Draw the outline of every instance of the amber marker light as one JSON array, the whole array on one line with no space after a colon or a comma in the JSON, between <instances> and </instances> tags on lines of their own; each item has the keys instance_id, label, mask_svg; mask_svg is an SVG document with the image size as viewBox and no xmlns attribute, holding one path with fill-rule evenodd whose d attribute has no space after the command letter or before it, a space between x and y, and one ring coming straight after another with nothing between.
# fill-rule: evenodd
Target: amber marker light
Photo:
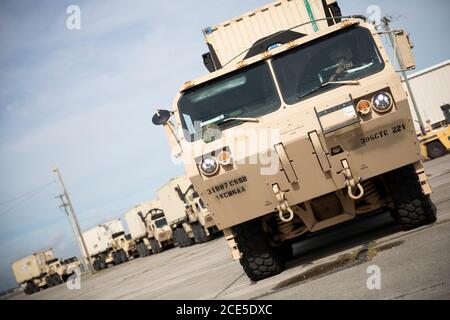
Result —
<instances>
[{"instance_id":1,"label":"amber marker light","mask_svg":"<svg viewBox=\"0 0 450 320\"><path fill-rule=\"evenodd\" d=\"M358 102L357 106L357 110L360 114L365 115L369 114L371 111L371 103L367 100L362 100Z\"/></svg>"},{"instance_id":2,"label":"amber marker light","mask_svg":"<svg viewBox=\"0 0 450 320\"><path fill-rule=\"evenodd\" d=\"M219 163L224 166L227 165L231 164L231 157L230 153L226 151L221 151L217 157Z\"/></svg>"}]
</instances>

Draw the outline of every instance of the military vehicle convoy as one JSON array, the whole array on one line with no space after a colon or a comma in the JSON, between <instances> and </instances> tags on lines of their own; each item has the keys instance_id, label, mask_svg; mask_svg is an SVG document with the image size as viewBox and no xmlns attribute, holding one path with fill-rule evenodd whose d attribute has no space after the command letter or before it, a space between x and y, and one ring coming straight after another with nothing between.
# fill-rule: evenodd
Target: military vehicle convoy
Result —
<instances>
[{"instance_id":1,"label":"military vehicle convoy","mask_svg":"<svg viewBox=\"0 0 450 320\"><path fill-rule=\"evenodd\" d=\"M211 213L219 229L223 230L234 259L238 259L249 278L256 281L275 275L283 271L286 262L292 255L292 242L334 225L351 220L360 215L390 209L395 220L405 229L412 229L436 221L435 208L430 199L431 190L420 157L420 152L406 93L384 47L378 30L362 16L343 17L335 0L281 0L204 30L204 35L209 51L202 59L211 73L185 83L175 97L172 111L158 110L152 120L155 125L163 125L174 155L182 158L187 176ZM393 33L402 68L407 69L415 68L408 34L396 29Z\"/></svg>"},{"instance_id":2,"label":"military vehicle convoy","mask_svg":"<svg viewBox=\"0 0 450 320\"><path fill-rule=\"evenodd\" d=\"M75 271L75 267L73 259L70 263L65 263L54 257L53 251L51 249L44 251L35 253L27 257L18 260L11 264L12 270L17 282L22 288L27 295L33 294L43 289L61 284L67 280Z\"/></svg>"},{"instance_id":3,"label":"military vehicle convoy","mask_svg":"<svg viewBox=\"0 0 450 320\"><path fill-rule=\"evenodd\" d=\"M157 190L157 194L168 222L173 231L173 235L179 247L185 247L197 243L202 243L206 242L210 239L212 234L219 231L209 211L204 205L198 194L194 189L192 184L186 176L179 176L171 180Z\"/></svg>"},{"instance_id":4,"label":"military vehicle convoy","mask_svg":"<svg viewBox=\"0 0 450 320\"><path fill-rule=\"evenodd\" d=\"M97 226L86 231L82 235L86 244L87 250L89 255L93 261L93 268L97 271L108 268L106 267L111 264L117 265L128 261L130 257L136 255L136 246L133 240L125 235L120 219L116 219Z\"/></svg>"}]
</instances>

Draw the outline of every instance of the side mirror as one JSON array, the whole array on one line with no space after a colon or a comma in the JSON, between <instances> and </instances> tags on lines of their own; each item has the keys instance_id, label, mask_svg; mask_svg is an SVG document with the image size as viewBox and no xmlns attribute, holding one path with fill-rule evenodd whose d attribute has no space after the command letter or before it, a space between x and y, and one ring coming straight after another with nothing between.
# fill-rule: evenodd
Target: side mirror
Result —
<instances>
[{"instance_id":1,"label":"side mirror","mask_svg":"<svg viewBox=\"0 0 450 320\"><path fill-rule=\"evenodd\" d=\"M157 110L157 112L153 115L152 119L152 123L155 125L163 125L167 123L170 118L172 114L170 111L166 110Z\"/></svg>"},{"instance_id":2,"label":"side mirror","mask_svg":"<svg viewBox=\"0 0 450 320\"><path fill-rule=\"evenodd\" d=\"M399 30L394 33L395 49L396 47L398 57L399 57L402 63L401 67L403 70L407 70L414 69L416 66L415 60L411 49L415 46L411 42L408 35L405 31Z\"/></svg>"}]
</instances>

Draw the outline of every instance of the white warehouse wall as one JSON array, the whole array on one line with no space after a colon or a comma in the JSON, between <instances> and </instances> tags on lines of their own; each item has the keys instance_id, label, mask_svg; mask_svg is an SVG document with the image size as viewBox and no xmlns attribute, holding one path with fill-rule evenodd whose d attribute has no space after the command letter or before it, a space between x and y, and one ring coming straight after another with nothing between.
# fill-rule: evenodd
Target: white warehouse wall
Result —
<instances>
[{"instance_id":1,"label":"white warehouse wall","mask_svg":"<svg viewBox=\"0 0 450 320\"><path fill-rule=\"evenodd\" d=\"M426 121L430 120L432 125L445 119L440 107L445 104L450 104L450 59L444 62L415 73L408 76L413 94L425 125L427 126ZM421 131L417 122L417 118L412 106L411 97L409 97L410 106L415 122L416 131ZM405 91L407 86L404 83Z\"/></svg>"}]
</instances>

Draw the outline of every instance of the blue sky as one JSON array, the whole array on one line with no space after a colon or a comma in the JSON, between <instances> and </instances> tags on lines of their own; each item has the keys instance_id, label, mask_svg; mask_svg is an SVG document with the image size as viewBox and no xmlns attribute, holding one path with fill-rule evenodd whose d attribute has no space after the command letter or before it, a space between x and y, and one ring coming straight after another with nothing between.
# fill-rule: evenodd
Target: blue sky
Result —
<instances>
[{"instance_id":1,"label":"blue sky","mask_svg":"<svg viewBox=\"0 0 450 320\"><path fill-rule=\"evenodd\" d=\"M69 190L83 230L113 218L121 217L126 210L136 204L154 198L154 190L170 178L183 172L183 167L172 164L163 130L152 125L151 118L156 106L169 108L180 84L206 72L201 61L201 54L207 50L200 30L265 4L268 0L186 1L98 1L21 1L5 0L0 3L0 203L37 188L55 179L49 167L59 165ZM77 254L66 217L58 208L58 202L54 197L60 192L58 184L53 183L37 195L8 212L14 202L0 205L0 291L15 285L9 264L16 259L46 247L53 247L56 255L64 257ZM343 14L365 13L369 5L379 5L382 14L401 14L400 19L392 26L408 30L414 43L418 69L424 68L450 58L450 46L448 40L450 3L446 0L424 1L388 1L340 0ZM81 30L68 30L65 25L67 17L66 9L71 3L81 7Z\"/></svg>"}]
</instances>

